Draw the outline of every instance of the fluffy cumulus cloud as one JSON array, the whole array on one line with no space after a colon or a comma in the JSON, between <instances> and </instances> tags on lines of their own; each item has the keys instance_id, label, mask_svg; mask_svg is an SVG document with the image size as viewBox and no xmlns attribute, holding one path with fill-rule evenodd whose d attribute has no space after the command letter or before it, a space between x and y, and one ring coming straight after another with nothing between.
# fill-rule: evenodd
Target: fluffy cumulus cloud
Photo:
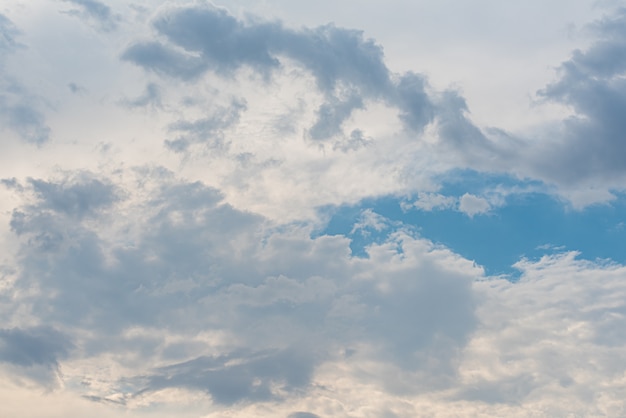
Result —
<instances>
[{"instance_id":1,"label":"fluffy cumulus cloud","mask_svg":"<svg viewBox=\"0 0 626 418\"><path fill-rule=\"evenodd\" d=\"M0 394L0 415L19 417L86 415L97 417L130 416L232 417L619 416L626 414L624 386L626 373L626 266L606 256L592 259L575 247L557 247L567 234L551 236L537 257L516 253L512 271L495 276L448 241L435 238L416 218L444 227L459 217L473 226L515 215L514 204L540 194L566 211L606 210L613 217L606 234L623 235L623 220L605 202L623 199L623 132L624 9L604 11L607 15L577 31L582 47L554 55L552 81L528 87L542 120L517 129L500 126L497 113L487 127L470 113L478 99L451 78L444 87L427 66L437 60L424 52L422 67L401 68L382 42L393 28L378 32L363 8L363 28L352 29L308 14L274 14L280 3L139 2L68 0L60 2L8 2L0 14L0 115L3 149L0 158ZM515 240L524 233L508 223L498 239ZM497 239L475 227L482 240Z\"/></svg>"}]
</instances>

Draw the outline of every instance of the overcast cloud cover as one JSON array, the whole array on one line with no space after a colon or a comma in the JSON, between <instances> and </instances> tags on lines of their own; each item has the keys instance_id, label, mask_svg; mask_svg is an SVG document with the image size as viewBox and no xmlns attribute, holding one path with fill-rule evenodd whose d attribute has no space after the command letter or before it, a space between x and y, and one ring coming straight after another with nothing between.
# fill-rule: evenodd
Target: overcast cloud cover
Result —
<instances>
[{"instance_id":1,"label":"overcast cloud cover","mask_svg":"<svg viewBox=\"0 0 626 418\"><path fill-rule=\"evenodd\" d=\"M626 4L618 1L579 0L512 4L487 0L333 2L235 1L7 0L0 7L0 415L15 417L277 417L626 416Z\"/></svg>"}]
</instances>

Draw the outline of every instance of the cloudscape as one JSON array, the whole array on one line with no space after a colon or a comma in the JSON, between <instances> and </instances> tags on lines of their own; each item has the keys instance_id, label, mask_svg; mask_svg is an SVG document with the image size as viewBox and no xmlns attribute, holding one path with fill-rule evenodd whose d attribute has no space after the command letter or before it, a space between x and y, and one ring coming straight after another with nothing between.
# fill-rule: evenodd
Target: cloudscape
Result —
<instances>
[{"instance_id":1,"label":"cloudscape","mask_svg":"<svg viewBox=\"0 0 626 418\"><path fill-rule=\"evenodd\" d=\"M487 0L294 1L5 0L0 6L0 413L3 417L263 417L312 418L504 416L519 417L626 416L626 2L588 0L510 3Z\"/></svg>"}]
</instances>

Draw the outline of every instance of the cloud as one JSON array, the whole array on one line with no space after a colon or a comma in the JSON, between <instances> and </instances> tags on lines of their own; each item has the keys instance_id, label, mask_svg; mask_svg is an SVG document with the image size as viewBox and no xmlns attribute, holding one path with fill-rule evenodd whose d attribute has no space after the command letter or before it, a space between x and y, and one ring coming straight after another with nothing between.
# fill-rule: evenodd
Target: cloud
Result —
<instances>
[{"instance_id":1,"label":"cloud","mask_svg":"<svg viewBox=\"0 0 626 418\"><path fill-rule=\"evenodd\" d=\"M28 329L0 329L0 338L3 344L0 350L0 360L17 365L26 367L39 364L55 368L58 367L58 358L66 358L72 345L65 335L51 328L43 327L35 327Z\"/></svg>"},{"instance_id":2,"label":"cloud","mask_svg":"<svg viewBox=\"0 0 626 418\"><path fill-rule=\"evenodd\" d=\"M8 53L13 51L19 47L19 43L16 41L16 37L20 34L19 30L16 28L12 21L3 14L0 14L0 50L4 53ZM4 64L4 62L0 60L0 64Z\"/></svg>"},{"instance_id":3,"label":"cloud","mask_svg":"<svg viewBox=\"0 0 626 418\"><path fill-rule=\"evenodd\" d=\"M53 328L45 326L40 327L0 329L0 361L20 368L23 373L44 385L49 385L55 383L59 373L59 361L66 359L74 345L69 337Z\"/></svg>"},{"instance_id":4,"label":"cloud","mask_svg":"<svg viewBox=\"0 0 626 418\"><path fill-rule=\"evenodd\" d=\"M324 139L339 134L342 125L356 109L363 108L365 99L381 100L400 109L401 118L409 129L419 131L432 120L435 107L425 90L426 80L416 73L406 73L395 82L384 62L382 48L371 40L363 39L363 32L327 25L312 29L295 30L286 28L279 22L263 22L258 19L247 22L236 19L225 10L211 6L196 6L167 8L154 19L153 26L168 42L146 41L134 43L123 53L122 58L148 70L189 81L197 80L204 72L211 70L225 77L233 77L241 67L248 67L266 79L283 66L285 57L313 74L318 88L326 98L317 113L317 120L309 130L312 139Z\"/></svg>"},{"instance_id":5,"label":"cloud","mask_svg":"<svg viewBox=\"0 0 626 418\"><path fill-rule=\"evenodd\" d=\"M170 124L169 131L181 134L175 139L165 141L166 148L176 152L181 152L186 151L192 144L205 144L212 149L228 148L228 142L225 138L224 131L238 122L240 115L246 108L246 102L239 100L233 100L228 107L218 107L213 114L197 120L192 121L182 120Z\"/></svg>"},{"instance_id":6,"label":"cloud","mask_svg":"<svg viewBox=\"0 0 626 418\"><path fill-rule=\"evenodd\" d=\"M418 199L410 205L418 209L426 211L439 210L447 209L455 207L458 199L452 196L446 196L441 194L435 193L418 193Z\"/></svg>"},{"instance_id":7,"label":"cloud","mask_svg":"<svg viewBox=\"0 0 626 418\"><path fill-rule=\"evenodd\" d=\"M29 182L28 187L13 189L20 194L34 193L35 200L13 212L12 228L23 238L19 259L18 289L36 288L38 293L21 300L34 316L53 323L62 322L80 341L82 358L96 361L101 352L117 347L133 359L134 371L119 378L132 384L134 397L173 388L205 391L218 403L270 401L309 386L319 365L336 356L334 347L364 347L355 352L412 370L428 369L431 355L445 369L453 360L455 350L431 352L431 347L444 341L448 347L463 347L476 324L470 277L459 266L465 262L451 253L399 230L385 241L368 247L369 259L350 258L349 241L342 237L310 237L311 230L297 226L266 230L265 219L236 210L222 202L220 193L197 182L189 183L172 178L167 172L139 170L136 174L146 197L133 201L134 192L116 192L121 186L80 174L66 179ZM127 330L163 328L175 330L183 338L176 349L165 336L140 337ZM183 336L208 330L223 333L229 343L186 342ZM164 366L155 370L149 365L156 356ZM144 353L145 360L136 359L136 351Z\"/></svg>"},{"instance_id":8,"label":"cloud","mask_svg":"<svg viewBox=\"0 0 626 418\"><path fill-rule=\"evenodd\" d=\"M38 108L38 99L29 94L19 82L5 70L5 61L7 56L23 46L15 40L21 33L11 20L0 13L0 51L3 55L0 59L0 119L3 123L4 129L9 128L19 135L25 142L37 145L41 145L49 140L50 128L46 125L45 118Z\"/></svg>"},{"instance_id":9,"label":"cloud","mask_svg":"<svg viewBox=\"0 0 626 418\"><path fill-rule=\"evenodd\" d=\"M116 29L121 19L121 16L113 13L110 7L104 3L94 0L62 0L78 7L78 8L63 12L69 15L78 17L87 21L92 21L96 23L99 29L108 32Z\"/></svg>"},{"instance_id":10,"label":"cloud","mask_svg":"<svg viewBox=\"0 0 626 418\"><path fill-rule=\"evenodd\" d=\"M611 16L595 22L591 27L598 38L586 51L575 50L569 59L558 67L558 79L538 92L539 98L545 103L557 103L568 107L574 112L571 116L546 126L538 127L540 141L495 129L479 129L466 118L468 110L462 97L447 96L438 120L439 132L448 143L455 145L449 149L472 167L512 173L519 176L539 179L558 188L557 193L571 200L576 207L583 207L595 202L610 200L613 196L610 191L623 189L625 147L621 136L625 126L621 115L626 104L626 89L623 78L626 52L626 40L622 31L615 29L623 23L626 12L621 8Z\"/></svg>"},{"instance_id":11,"label":"cloud","mask_svg":"<svg viewBox=\"0 0 626 418\"><path fill-rule=\"evenodd\" d=\"M133 99L126 99L121 101L122 104L127 106L131 108L142 107L150 106L154 108L162 108L162 94L161 89L159 85L155 83L148 83L145 88L144 92L140 96ZM73 93L75 90L73 87L72 89Z\"/></svg>"},{"instance_id":12,"label":"cloud","mask_svg":"<svg viewBox=\"0 0 626 418\"><path fill-rule=\"evenodd\" d=\"M468 215L469 217L473 217L478 214L483 214L488 212L492 208L489 202L483 198L467 193L465 193L459 200L459 211L460 211Z\"/></svg>"},{"instance_id":13,"label":"cloud","mask_svg":"<svg viewBox=\"0 0 626 418\"><path fill-rule=\"evenodd\" d=\"M83 87L73 82L69 82L67 86L72 93L77 94L81 94L87 91L86 90L84 87Z\"/></svg>"},{"instance_id":14,"label":"cloud","mask_svg":"<svg viewBox=\"0 0 626 418\"><path fill-rule=\"evenodd\" d=\"M2 237L0 308L5 325L0 331L0 361L7 377L0 384L1 393L24 393L4 388L34 381L57 390L46 396L57 401L75 397L108 415L325 417L486 415L503 416L623 415L626 326L624 266L603 260L585 260L560 248L540 248L552 255L518 261L519 280L487 276L484 268L423 236L419 224L404 224L382 217L376 197L389 196L381 205L418 196L407 208L458 211L442 219L462 219L488 213L515 192L620 187L620 153L623 11L594 25L601 39L562 64L558 79L541 92L543 99L572 106L575 112L552 137L540 129L540 141L476 123L461 92L435 89L424 75L414 71L395 73L387 64L382 46L362 32L334 25L294 27L255 15L235 15L206 3L159 6L146 33L141 23L129 27L103 2L70 0L71 14L95 26L103 71L88 79L84 69L50 66L50 73L62 73L62 82L48 81L40 89L47 99L35 97L5 72L8 54L17 48L18 31L7 18L0 17L1 76L0 117L4 127L41 149L14 143L3 165L5 233ZM52 13L64 30L36 29L54 37L28 36L26 44L39 47L10 67L58 56L46 53L39 38L85 40L86 25L67 25L67 16ZM322 212L339 206L363 209L341 234L326 235ZM468 167L479 173L465 182L442 184L447 175L471 173ZM25 79L48 79L33 66L23 65ZM79 85L66 80L79 80L90 88L83 96ZM56 113L46 119L41 103ZM97 151L103 141L110 145L106 153ZM135 8L144 19L152 10ZM557 236L540 242L560 242ZM79 42L69 48L88 48Z\"/></svg>"},{"instance_id":15,"label":"cloud","mask_svg":"<svg viewBox=\"0 0 626 418\"><path fill-rule=\"evenodd\" d=\"M289 414L290 415L286 418L321 418L317 415L312 413L306 412L296 412Z\"/></svg>"},{"instance_id":16,"label":"cloud","mask_svg":"<svg viewBox=\"0 0 626 418\"><path fill-rule=\"evenodd\" d=\"M205 64L195 57L172 50L157 42L145 42L132 45L126 50L120 58L131 61L146 68L161 74L193 80L206 71Z\"/></svg>"},{"instance_id":17,"label":"cloud","mask_svg":"<svg viewBox=\"0 0 626 418\"><path fill-rule=\"evenodd\" d=\"M467 351L467 390L460 395L466 399L479 399L492 405L523 403L534 408L551 405L551 394L571 394L573 404L561 407L563 412L571 410L586 411L600 410L610 414L616 412L608 403L594 397L593 393L611 393L610 397L617 395L617 382L626 364L613 348L626 342L623 334L606 333L605 323L612 328L623 320L624 303L617 300L625 289L619 283L624 272L624 266L589 262L577 259L578 253L572 252L543 257L536 261L524 260L517 264L523 274L518 284L506 284L502 287L491 284L491 296L479 314L490 335L480 331ZM471 364L482 357L496 354L496 362L480 377L471 377ZM531 364L536 373L527 373ZM491 315L496 308L500 315ZM620 371L615 373L609 372L609 368ZM577 362L582 352L584 360Z\"/></svg>"},{"instance_id":18,"label":"cloud","mask_svg":"<svg viewBox=\"0 0 626 418\"><path fill-rule=\"evenodd\" d=\"M390 221L384 217L374 212L370 209L365 209L361 214L359 222L355 223L351 232L353 234L358 231L365 235L369 234L368 229L372 230L376 232L380 232L388 228Z\"/></svg>"},{"instance_id":19,"label":"cloud","mask_svg":"<svg viewBox=\"0 0 626 418\"><path fill-rule=\"evenodd\" d=\"M99 179L93 177L88 173L80 173L74 178L68 178L59 183L49 182L36 179L30 179L29 182L35 194L40 200L40 205L55 212L62 213L75 218L81 218L89 214L100 208L109 206L118 199L114 186Z\"/></svg>"},{"instance_id":20,"label":"cloud","mask_svg":"<svg viewBox=\"0 0 626 418\"><path fill-rule=\"evenodd\" d=\"M435 113L435 109L431 100L425 91L426 83L424 77L414 73L407 73L401 77L396 88L398 99L397 99L401 112L400 117L410 129L418 132L433 120Z\"/></svg>"},{"instance_id":21,"label":"cloud","mask_svg":"<svg viewBox=\"0 0 626 418\"><path fill-rule=\"evenodd\" d=\"M349 117L353 110L363 107L362 99L357 95L351 95L342 101L336 98L331 98L329 102L322 104L318 110L317 114L318 118L314 125L310 128L309 133L313 139L323 139L335 136L341 132L341 124Z\"/></svg>"},{"instance_id":22,"label":"cloud","mask_svg":"<svg viewBox=\"0 0 626 418\"><path fill-rule=\"evenodd\" d=\"M564 183L581 182L588 180L607 180L613 178L622 178L625 166L623 162L626 150L622 136L625 125L621 115L626 107L626 87L622 77L626 68L626 39L624 33L615 29L625 21L626 12L622 8L614 16L598 21L593 27L601 38L584 51L576 50L570 59L564 62L559 69L560 79L540 91L540 95L547 100L559 102L572 107L576 114L564 121L562 125L560 141L541 150L549 157L560 157L551 161L537 159L546 173Z\"/></svg>"},{"instance_id":23,"label":"cloud","mask_svg":"<svg viewBox=\"0 0 626 418\"><path fill-rule=\"evenodd\" d=\"M273 394L275 385L280 385L281 389L287 392L306 387L310 381L313 369L313 363L303 351L291 349L274 352L244 353L240 359L234 355L228 355L221 358L213 358L203 357L191 360L181 364L171 365L156 371L159 373L147 377L147 386L141 392L156 391L170 387L177 388L181 387L205 391L210 394L213 400L218 403L230 405L244 400L248 402L269 401L277 396Z\"/></svg>"},{"instance_id":24,"label":"cloud","mask_svg":"<svg viewBox=\"0 0 626 418\"><path fill-rule=\"evenodd\" d=\"M50 137L51 130L46 124L44 116L29 101L10 93L5 95L0 94L0 119L4 120L7 126L13 129L25 142L37 145L41 145L48 141Z\"/></svg>"}]
</instances>

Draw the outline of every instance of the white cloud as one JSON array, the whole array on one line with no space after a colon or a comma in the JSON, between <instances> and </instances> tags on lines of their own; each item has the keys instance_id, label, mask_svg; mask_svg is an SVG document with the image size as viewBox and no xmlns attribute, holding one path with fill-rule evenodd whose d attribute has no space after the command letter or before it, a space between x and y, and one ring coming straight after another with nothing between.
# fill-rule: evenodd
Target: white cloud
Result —
<instances>
[{"instance_id":1,"label":"white cloud","mask_svg":"<svg viewBox=\"0 0 626 418\"><path fill-rule=\"evenodd\" d=\"M457 198L451 196L447 196L436 193L418 193L418 199L412 204L415 208L426 211L439 210L453 208L457 203Z\"/></svg>"},{"instance_id":2,"label":"white cloud","mask_svg":"<svg viewBox=\"0 0 626 418\"><path fill-rule=\"evenodd\" d=\"M466 214L470 217L473 217L478 214L484 214L488 212L491 208L490 203L484 198L473 195L474 194L465 193L459 200L459 205L458 210Z\"/></svg>"},{"instance_id":3,"label":"white cloud","mask_svg":"<svg viewBox=\"0 0 626 418\"><path fill-rule=\"evenodd\" d=\"M353 227L351 234L353 234L359 230L362 234L369 234L369 230L368 232L367 229L371 229L377 232L381 232L389 227L390 221L386 218L376 213L370 209L365 209L361 214L360 220Z\"/></svg>"}]
</instances>

